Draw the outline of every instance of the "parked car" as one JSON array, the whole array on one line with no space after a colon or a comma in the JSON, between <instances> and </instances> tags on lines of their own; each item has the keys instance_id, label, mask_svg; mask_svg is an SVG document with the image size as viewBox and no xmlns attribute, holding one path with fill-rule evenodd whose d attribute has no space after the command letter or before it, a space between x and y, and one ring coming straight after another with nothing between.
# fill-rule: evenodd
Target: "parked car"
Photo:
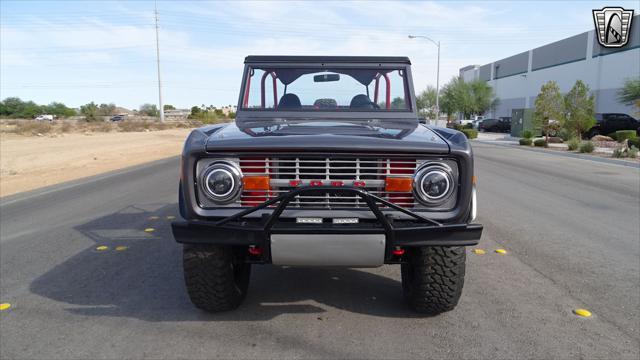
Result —
<instances>
[{"instance_id":1,"label":"parked car","mask_svg":"<svg viewBox=\"0 0 640 360\"><path fill-rule=\"evenodd\" d=\"M481 119L477 119L479 120L474 120L472 121L472 125L473 129L479 129L479 126L482 121L484 120Z\"/></svg>"},{"instance_id":2,"label":"parked car","mask_svg":"<svg viewBox=\"0 0 640 360\"><path fill-rule=\"evenodd\" d=\"M589 138L589 139L597 135L606 135L621 130L636 130L636 131L640 137L640 121L639 121L627 114L621 113L596 113L596 124L584 134Z\"/></svg>"},{"instance_id":3,"label":"parked car","mask_svg":"<svg viewBox=\"0 0 640 360\"><path fill-rule=\"evenodd\" d=\"M110 121L115 122L122 121L126 119L126 116L124 115L115 115L110 118Z\"/></svg>"},{"instance_id":4,"label":"parked car","mask_svg":"<svg viewBox=\"0 0 640 360\"><path fill-rule=\"evenodd\" d=\"M247 56L235 122L207 126L193 130L186 140L182 154L178 197L181 220L171 223L175 241L183 244L183 269L187 292L196 307L213 312L230 310L239 306L246 296L252 265L373 267L400 263L403 295L410 307L419 313L436 314L451 310L457 305L463 288L465 269L465 246L478 244L483 227L475 222L477 205L471 145L463 133L450 129L432 127L419 123L408 57L278 56ZM329 96L336 101L329 107L314 106L316 100ZM392 100L392 94L404 94L401 101ZM304 93L296 94L295 89L303 89Z\"/></svg>"},{"instance_id":5,"label":"parked car","mask_svg":"<svg viewBox=\"0 0 640 360\"><path fill-rule=\"evenodd\" d=\"M505 132L507 133L511 131L511 120L509 119L501 118L497 119L493 118L491 119L484 119L479 125L479 130L483 131L494 132Z\"/></svg>"},{"instance_id":6,"label":"parked car","mask_svg":"<svg viewBox=\"0 0 640 360\"><path fill-rule=\"evenodd\" d=\"M44 114L38 116L34 119L37 121L47 121L51 122L54 121L54 115Z\"/></svg>"}]
</instances>

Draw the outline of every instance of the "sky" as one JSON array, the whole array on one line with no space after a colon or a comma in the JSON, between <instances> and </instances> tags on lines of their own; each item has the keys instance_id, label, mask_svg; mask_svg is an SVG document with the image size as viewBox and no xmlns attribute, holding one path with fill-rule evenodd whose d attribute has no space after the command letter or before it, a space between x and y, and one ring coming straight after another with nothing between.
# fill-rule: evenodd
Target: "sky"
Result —
<instances>
[{"instance_id":1,"label":"sky","mask_svg":"<svg viewBox=\"0 0 640 360\"><path fill-rule=\"evenodd\" d=\"M344 0L335 2L259 1L158 1L161 73L164 103L183 108L204 104L218 106L237 104L244 59L246 55L390 55L409 56L412 61L416 93L436 83L437 47L423 39L409 39L408 34L425 35L441 43L440 86L457 75L460 68L472 64L481 65L593 29L592 9L616 5L639 12L638 1L504 1L488 2L428 1L375 1L361 2ZM138 108L143 103L158 103L154 9L154 1L23 1L0 0L0 99L15 96L41 104L58 101L74 108L89 102L110 103L132 109Z\"/></svg>"}]
</instances>

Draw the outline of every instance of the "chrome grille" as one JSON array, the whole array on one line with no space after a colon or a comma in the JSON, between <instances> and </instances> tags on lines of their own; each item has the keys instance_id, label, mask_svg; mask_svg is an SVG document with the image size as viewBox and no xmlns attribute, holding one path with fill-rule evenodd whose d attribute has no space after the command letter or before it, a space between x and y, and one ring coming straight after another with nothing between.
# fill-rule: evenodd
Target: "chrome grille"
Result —
<instances>
[{"instance_id":1,"label":"chrome grille","mask_svg":"<svg viewBox=\"0 0 640 360\"><path fill-rule=\"evenodd\" d=\"M240 158L240 166L244 176L270 176L270 190L244 190L238 204L242 206L254 206L292 190L297 186L318 184L340 186L360 186L375 195L383 198L403 207L412 207L416 205L412 192L386 192L385 187L385 179L389 176L411 177L415 171L416 165L416 159L360 158L292 157L262 157ZM318 190L314 190L298 196L289 205L290 207L307 208L356 208L367 207L365 203L357 196L350 192L336 192L330 193L318 186Z\"/></svg>"}]
</instances>

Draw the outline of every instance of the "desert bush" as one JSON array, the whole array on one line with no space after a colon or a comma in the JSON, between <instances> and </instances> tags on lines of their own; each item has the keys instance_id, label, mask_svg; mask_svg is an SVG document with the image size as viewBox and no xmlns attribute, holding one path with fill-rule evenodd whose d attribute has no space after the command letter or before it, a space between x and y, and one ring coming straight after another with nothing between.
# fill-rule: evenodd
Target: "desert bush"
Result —
<instances>
[{"instance_id":1,"label":"desert bush","mask_svg":"<svg viewBox=\"0 0 640 360\"><path fill-rule=\"evenodd\" d=\"M537 139L532 143L537 147L548 147L548 144L546 140L544 139Z\"/></svg>"},{"instance_id":2,"label":"desert bush","mask_svg":"<svg viewBox=\"0 0 640 360\"><path fill-rule=\"evenodd\" d=\"M569 139L568 143L567 143L569 152L570 151L577 151L580 145L580 141L579 139L574 137L574 138Z\"/></svg>"},{"instance_id":3,"label":"desert bush","mask_svg":"<svg viewBox=\"0 0 640 360\"><path fill-rule=\"evenodd\" d=\"M150 125L145 121L121 121L120 123L119 121L117 126L119 131L124 132L140 132L146 129L148 129Z\"/></svg>"},{"instance_id":4,"label":"desert bush","mask_svg":"<svg viewBox=\"0 0 640 360\"><path fill-rule=\"evenodd\" d=\"M73 126L70 122L65 121L60 127L60 131L63 133L68 133L72 131L74 127Z\"/></svg>"},{"instance_id":5,"label":"desert bush","mask_svg":"<svg viewBox=\"0 0 640 360\"><path fill-rule=\"evenodd\" d=\"M44 134L52 132L53 127L50 123L46 122L42 122L32 121L24 120L26 121L19 121L14 130L15 133L20 135L31 136L39 134Z\"/></svg>"},{"instance_id":6,"label":"desert bush","mask_svg":"<svg viewBox=\"0 0 640 360\"><path fill-rule=\"evenodd\" d=\"M468 139L473 139L477 138L478 134L478 131L474 129L470 129L464 128L460 131L463 132Z\"/></svg>"},{"instance_id":7,"label":"desert bush","mask_svg":"<svg viewBox=\"0 0 640 360\"><path fill-rule=\"evenodd\" d=\"M627 157L632 158L636 158L638 153L638 148L634 146L630 146L632 147L626 148L621 147L614 149L612 156L612 157L617 158L625 158Z\"/></svg>"},{"instance_id":8,"label":"desert bush","mask_svg":"<svg viewBox=\"0 0 640 360\"><path fill-rule=\"evenodd\" d=\"M559 137L564 141L566 142L567 141L572 137L572 135L568 129L564 128L563 128L558 131L558 137Z\"/></svg>"},{"instance_id":9,"label":"desert bush","mask_svg":"<svg viewBox=\"0 0 640 360\"><path fill-rule=\"evenodd\" d=\"M522 133L522 137L526 139L530 139L533 138L533 134L532 131L528 130L524 130Z\"/></svg>"},{"instance_id":10,"label":"desert bush","mask_svg":"<svg viewBox=\"0 0 640 360\"><path fill-rule=\"evenodd\" d=\"M519 140L519 144L525 146L530 146L532 143L532 139L530 138L522 138Z\"/></svg>"},{"instance_id":11,"label":"desert bush","mask_svg":"<svg viewBox=\"0 0 640 360\"><path fill-rule=\"evenodd\" d=\"M591 153L593 152L595 148L594 144L590 141L585 141L587 142L583 142L579 147L579 152L582 153Z\"/></svg>"},{"instance_id":12,"label":"desert bush","mask_svg":"<svg viewBox=\"0 0 640 360\"><path fill-rule=\"evenodd\" d=\"M623 142L625 140L638 137L635 130L620 130L615 132L615 140L619 142Z\"/></svg>"}]
</instances>

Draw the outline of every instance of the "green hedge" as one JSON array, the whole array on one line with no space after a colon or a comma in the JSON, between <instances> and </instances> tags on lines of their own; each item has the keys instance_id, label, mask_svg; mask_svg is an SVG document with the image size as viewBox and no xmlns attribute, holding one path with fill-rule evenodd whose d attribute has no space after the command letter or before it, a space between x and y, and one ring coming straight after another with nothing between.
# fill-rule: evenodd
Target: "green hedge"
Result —
<instances>
[{"instance_id":1,"label":"green hedge","mask_svg":"<svg viewBox=\"0 0 640 360\"><path fill-rule=\"evenodd\" d=\"M519 143L520 145L529 146L532 144L532 139L530 138L521 138L519 141Z\"/></svg>"},{"instance_id":2,"label":"green hedge","mask_svg":"<svg viewBox=\"0 0 640 360\"><path fill-rule=\"evenodd\" d=\"M615 140L619 142L623 142L624 140L629 139L635 138L637 137L636 132L635 130L620 130L615 132Z\"/></svg>"},{"instance_id":3,"label":"green hedge","mask_svg":"<svg viewBox=\"0 0 640 360\"><path fill-rule=\"evenodd\" d=\"M547 141L543 139L537 139L533 142L535 147L547 147L548 145Z\"/></svg>"},{"instance_id":4,"label":"green hedge","mask_svg":"<svg viewBox=\"0 0 640 360\"><path fill-rule=\"evenodd\" d=\"M571 138L567 143L569 152L570 151L573 151L578 150L579 147L581 142L580 141L578 138Z\"/></svg>"},{"instance_id":5,"label":"green hedge","mask_svg":"<svg viewBox=\"0 0 640 360\"><path fill-rule=\"evenodd\" d=\"M465 136L469 139L473 139L477 138L478 134L478 131L474 129L469 129L465 128L461 130L460 131L465 134Z\"/></svg>"},{"instance_id":6,"label":"green hedge","mask_svg":"<svg viewBox=\"0 0 640 360\"><path fill-rule=\"evenodd\" d=\"M591 153L593 152L595 148L594 144L590 141L589 141L582 143L579 148L579 152L582 153Z\"/></svg>"},{"instance_id":7,"label":"green hedge","mask_svg":"<svg viewBox=\"0 0 640 360\"><path fill-rule=\"evenodd\" d=\"M524 130L522 133L522 138L530 139L534 136L533 135L532 131L528 130Z\"/></svg>"},{"instance_id":8,"label":"green hedge","mask_svg":"<svg viewBox=\"0 0 640 360\"><path fill-rule=\"evenodd\" d=\"M634 138L628 139L628 143L629 147L634 146L639 149L640 149L640 137L636 137Z\"/></svg>"}]
</instances>

